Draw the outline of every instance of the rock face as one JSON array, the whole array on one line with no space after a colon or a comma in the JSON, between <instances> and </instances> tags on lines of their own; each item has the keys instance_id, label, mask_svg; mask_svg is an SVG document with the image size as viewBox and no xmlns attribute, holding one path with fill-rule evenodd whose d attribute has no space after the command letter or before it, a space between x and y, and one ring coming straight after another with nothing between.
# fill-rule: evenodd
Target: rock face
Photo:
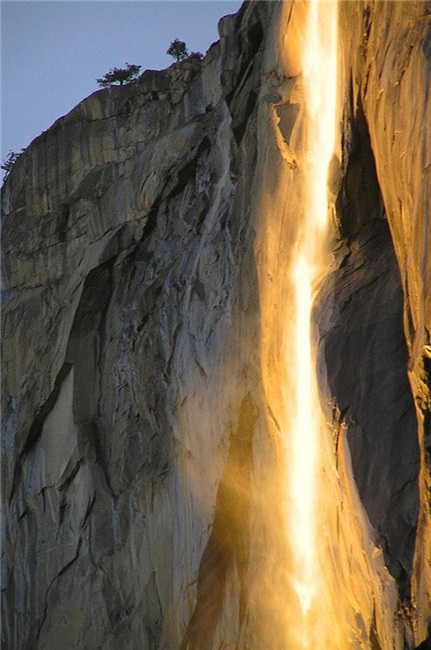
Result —
<instances>
[{"instance_id":1,"label":"rock face","mask_svg":"<svg viewBox=\"0 0 431 650\"><path fill-rule=\"evenodd\" d=\"M289 310L287 278L301 203L301 71L296 48L303 7L287 0L283 3L249 2L235 15L219 22L220 39L201 62L192 58L159 72L147 70L135 84L95 92L33 142L19 158L2 189L4 297L3 318L3 642L8 649L138 649L286 648L285 619L269 596L283 589L280 560L287 552L278 532L280 475L277 440L277 396L268 396L268 377L280 377L281 314ZM333 262L319 293L314 313L323 401L329 402L334 431L346 431L349 453L337 442L338 463L350 454L355 486L397 595L386 615L394 621L392 633L386 631L371 587L363 611L356 613L351 647L412 648L426 637L431 611L429 491L431 333L429 200L430 112L429 100L430 18L427 2L341 2L339 12L342 66L339 152L331 170L329 187L335 220Z\"/></svg>"},{"instance_id":2,"label":"rock face","mask_svg":"<svg viewBox=\"0 0 431 650\"><path fill-rule=\"evenodd\" d=\"M373 327L367 342L366 364L374 365L367 377L375 376L376 384L375 421L380 420L379 435L372 434L368 424L373 408L360 416L366 397L362 388L352 401L350 414L362 430L355 427L350 440L359 493L385 552L387 565L398 583L401 596L406 603L411 598L413 620L418 616L417 641L425 637L431 609L429 602L429 560L430 538L429 517L430 455L430 387L429 376L431 329L430 289L431 272L429 219L430 199L430 100L429 96L431 19L428 2L382 4L340 4L340 18L344 34L353 34L358 46L354 53L346 35L342 47L348 50L349 71L345 77L344 128L346 134L343 168L344 182L339 201L340 218L343 230L353 242L372 228L371 222L379 210L387 220L399 271L403 297L402 304L395 283L398 273L389 259L385 272L371 291L377 298L377 284L381 284L382 290L378 299L382 321L387 321L387 327ZM369 195L361 229L351 225L351 206L355 199L348 187L349 167L358 179L359 192ZM407 350L407 357L399 334L393 328L402 318ZM375 465L375 458L381 454L391 458L387 467ZM407 365L413 400L409 397L403 372ZM360 468L361 448L369 460L368 469ZM373 179L373 165L366 163L372 154L376 171ZM383 38L379 25L386 25ZM379 375L386 366L389 372Z\"/></svg>"}]
</instances>

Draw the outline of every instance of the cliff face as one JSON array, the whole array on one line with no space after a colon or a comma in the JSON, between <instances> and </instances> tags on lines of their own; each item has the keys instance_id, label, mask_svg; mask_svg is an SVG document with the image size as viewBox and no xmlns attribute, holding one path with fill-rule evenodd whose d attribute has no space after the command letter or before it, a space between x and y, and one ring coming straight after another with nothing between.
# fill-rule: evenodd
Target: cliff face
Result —
<instances>
[{"instance_id":1,"label":"cliff face","mask_svg":"<svg viewBox=\"0 0 431 650\"><path fill-rule=\"evenodd\" d=\"M3 321L3 640L7 648L284 648L286 620L269 596L284 589L279 560L287 553L277 529L279 510L278 398L267 389L281 374L282 313L289 310L287 278L300 211L303 158L301 71L297 56L303 22L301 3L251 2L219 24L221 38L201 62L190 59L161 72L147 71L136 84L96 92L44 133L21 155L2 189L4 296ZM332 423L338 472L347 458L376 549L380 550L396 595L384 613L365 577L352 647L412 647L425 638L430 609L429 439L431 332L429 233L430 108L429 104L430 18L426 2L349 2L340 4L341 82L339 147L328 181L335 224L332 264L321 287L314 313L322 396ZM334 527L334 546L343 545L348 524ZM388 632L384 616L394 622Z\"/></svg>"},{"instance_id":2,"label":"cliff face","mask_svg":"<svg viewBox=\"0 0 431 650\"><path fill-rule=\"evenodd\" d=\"M387 566L398 581L400 592L405 599L413 586L412 595L429 612L423 585L429 578L429 563L421 561L429 552L429 522L425 511L429 502L430 439L429 418L430 407L429 376L431 320L430 299L431 262L429 255L430 163L430 102L429 98L431 21L428 3L342 3L340 7L343 59L347 63L344 81L344 95L342 183L336 206L343 234L349 249L335 276L335 293L340 286L348 287L342 299L343 320L350 321L350 344L342 343L342 357L352 360L352 367L367 375L367 385L349 391L342 371L329 372L341 409L344 403L353 422L349 432L349 441L360 495L385 554ZM364 309L359 308L364 326L356 339L355 308L351 305L353 299L361 303L365 297ZM362 265L365 276L355 292L349 272ZM353 359L355 338L358 342L354 357L362 356L361 369ZM375 260L385 255L388 261L381 265ZM404 372L406 367L412 396L409 392ZM388 464L381 465L377 458L386 457ZM352 35L357 46L354 52L350 40ZM340 396L350 392L347 400Z\"/></svg>"},{"instance_id":3,"label":"cliff face","mask_svg":"<svg viewBox=\"0 0 431 650\"><path fill-rule=\"evenodd\" d=\"M345 131L349 132L348 122L355 124L345 145L350 155L345 157L343 185L340 204L341 221L350 230L351 203L356 199L348 188L351 167L354 179L359 172L358 185L368 197L367 212L363 211L363 221L370 221L379 209L387 219L400 277L403 299L391 280L392 289L401 297L392 299L391 289L379 293L375 284L376 307L382 314L385 332L372 328L366 347L375 347L374 360L367 354L377 384L368 414L357 420L352 408L350 414L362 430L354 429L350 438L359 491L385 552L388 567L398 582L400 593L406 601L410 589L414 618L416 605L430 619L429 589L430 571L429 557L430 539L429 516L430 454L430 341L431 329L430 284L431 276L429 211L430 207L430 100L429 96L431 19L428 2L361 5L341 4L341 19L345 34L352 32L360 45L353 54L349 43L349 73L345 82ZM376 174L371 179L362 132L367 128ZM404 352L400 332L388 334L400 317L391 318L396 309L400 309L407 348ZM408 393L404 375L406 352L409 383L412 391L413 403ZM366 470L359 468L362 448L370 461ZM382 355L388 359L388 372L382 376L380 362ZM379 455L388 458L387 467L379 467L375 460ZM380 422L377 436L369 426L371 420ZM419 620L419 638L426 636L424 621ZM372 228L372 224L361 223L361 233ZM361 389L352 403L366 396ZM355 142L355 130L361 141L359 148ZM357 414L365 408L357 401ZM379 25L386 25L383 39ZM393 279L399 273L394 268ZM380 279L385 287L388 280ZM347 35L343 47L347 49Z\"/></svg>"}]
</instances>

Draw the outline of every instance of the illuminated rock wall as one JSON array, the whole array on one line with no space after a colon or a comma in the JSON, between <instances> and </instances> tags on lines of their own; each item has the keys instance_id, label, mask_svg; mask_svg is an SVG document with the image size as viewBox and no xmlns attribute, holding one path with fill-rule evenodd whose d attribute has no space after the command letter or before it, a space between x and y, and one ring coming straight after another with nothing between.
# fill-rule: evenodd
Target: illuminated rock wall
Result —
<instances>
[{"instance_id":1,"label":"illuminated rock wall","mask_svg":"<svg viewBox=\"0 0 431 650\"><path fill-rule=\"evenodd\" d=\"M423 2L375 3L340 3L340 13L343 78L343 122L342 182L336 205L342 233L349 249L334 276L335 290L341 297L342 322L356 317L352 302L363 302L367 285L369 289L364 326L354 356L363 358L363 367L356 370L367 375L367 388L355 386L346 416L354 422L349 438L355 476L361 497L390 571L397 581L400 594L409 610L416 639L424 639L430 618L430 552L431 544L429 515L430 461L430 420L429 369L431 324L430 291L431 270L429 216L431 194L429 185L431 108L429 95L431 22L428 3ZM375 270L354 289L351 284L344 293L342 287L350 284L349 267L359 264L367 276L373 265ZM334 370L333 381L341 391L340 410L344 409L346 380L338 382L339 370ZM354 347L351 335L345 354L351 359ZM386 257L380 274L374 258ZM413 400L409 395L404 372L407 367ZM380 324L373 324L373 312L380 315ZM398 270L395 266L391 245L394 249ZM361 212L354 205L367 206ZM401 282L402 296L398 284L398 273ZM381 251L372 250L376 243ZM408 344L404 350L403 335ZM403 321L402 336L399 325Z\"/></svg>"},{"instance_id":2,"label":"illuminated rock wall","mask_svg":"<svg viewBox=\"0 0 431 650\"><path fill-rule=\"evenodd\" d=\"M289 605L289 545L282 532L284 478L280 458L280 411L286 375L284 317L291 308L288 276L302 200L300 44L303 22L301 3L289 3L250 2L220 24L220 42L211 48L202 62L189 60L161 72L147 71L136 84L96 92L34 141L20 157L2 190L4 295L3 322L3 644L10 649L149 648L204 650L222 647L284 649L296 608ZM348 3L341 4L342 107L338 157L331 168L330 186L335 228L334 256L315 309L322 391L337 446L339 474L345 466L348 440L357 488L394 587L386 618L398 611L392 636L400 648L404 634L409 648L425 638L429 605L426 431L428 391L430 312L427 203L429 196L429 20L425 3ZM351 611L356 636L367 647L387 649L383 615L376 603L377 614ZM367 604L376 596L361 572L359 581Z\"/></svg>"}]
</instances>

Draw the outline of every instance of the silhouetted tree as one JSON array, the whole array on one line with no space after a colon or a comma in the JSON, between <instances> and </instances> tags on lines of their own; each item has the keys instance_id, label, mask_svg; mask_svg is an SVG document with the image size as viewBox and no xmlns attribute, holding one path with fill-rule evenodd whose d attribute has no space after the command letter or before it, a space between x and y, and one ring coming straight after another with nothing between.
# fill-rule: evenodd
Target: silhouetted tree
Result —
<instances>
[{"instance_id":1,"label":"silhouetted tree","mask_svg":"<svg viewBox=\"0 0 431 650\"><path fill-rule=\"evenodd\" d=\"M9 152L6 157L2 162L0 166L2 170L6 172L5 176L7 176L10 172L12 168L21 154L24 150L22 148L20 152L15 152L11 150Z\"/></svg>"},{"instance_id":2,"label":"silhouetted tree","mask_svg":"<svg viewBox=\"0 0 431 650\"><path fill-rule=\"evenodd\" d=\"M188 55L186 44L178 39L173 40L170 45L166 53L171 56L177 60L177 62L186 58Z\"/></svg>"},{"instance_id":3,"label":"silhouetted tree","mask_svg":"<svg viewBox=\"0 0 431 650\"><path fill-rule=\"evenodd\" d=\"M113 68L101 78L96 79L96 82L102 87L107 87L118 84L121 85L128 83L134 80L139 73L141 66L140 66L126 62L126 68L123 69L115 67Z\"/></svg>"}]
</instances>

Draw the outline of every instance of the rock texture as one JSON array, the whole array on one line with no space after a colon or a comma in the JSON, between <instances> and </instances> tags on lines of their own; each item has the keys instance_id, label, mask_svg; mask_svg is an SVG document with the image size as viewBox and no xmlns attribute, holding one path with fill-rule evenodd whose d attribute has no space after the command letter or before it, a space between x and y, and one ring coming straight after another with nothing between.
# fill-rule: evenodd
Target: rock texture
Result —
<instances>
[{"instance_id":1,"label":"rock texture","mask_svg":"<svg viewBox=\"0 0 431 650\"><path fill-rule=\"evenodd\" d=\"M301 205L301 73L298 57L302 3L250 2L219 24L220 39L201 61L189 59L161 72L146 71L135 84L95 92L33 142L19 158L2 189L4 298L3 317L3 602L3 644L10 649L138 649L285 648L289 613L273 605L284 584L279 567L286 550L276 525L280 517L277 395L268 395L269 377L280 377L281 314L289 310L288 272ZM320 290L315 311L323 401L329 402L340 468L347 453L339 436L346 432L356 488L397 594L387 617L394 621L390 638L370 587L366 612L353 612L352 647L381 648L412 648L426 637L431 608L429 493L431 326L429 235L430 108L429 104L430 18L427 2L364 2L341 3L339 15L343 75L339 151L331 171L330 189L336 226L332 266Z\"/></svg>"},{"instance_id":2,"label":"rock texture","mask_svg":"<svg viewBox=\"0 0 431 650\"><path fill-rule=\"evenodd\" d=\"M352 432L351 447L355 458L355 445L368 447L368 471L361 470L359 460L354 460L359 491L373 525L377 529L389 569L398 581L401 597L410 605L415 635L419 641L426 636L431 610L429 598L430 562L430 525L429 521L430 467L429 421L430 405L429 363L431 331L430 289L431 273L429 216L430 204L430 122L431 110L429 92L431 57L431 17L428 2L401 3L340 4L340 18L344 34L351 33L359 45L354 53L348 37L343 38L344 59L349 61L349 71L345 78L344 129L347 134L344 144L345 181L339 203L340 219L351 239L358 239L350 223L352 197L346 182L349 175L349 167L353 167L353 177L359 173L358 185L369 198L362 232L373 226L366 224L380 211L387 220L399 270L403 297L402 306L387 284L379 299L382 317L388 320L388 333L381 337L376 327L367 347L375 346L374 359L366 362L375 364L372 372L378 381L375 394L379 400L375 418L393 422L388 436L384 425L379 428L379 436L372 436L364 417L362 431ZM391 459L388 474L373 463L381 444ZM390 330L402 315L407 357L399 334L388 335ZM383 355L392 358L388 372L379 378L378 362ZM385 512L376 510L375 499L371 495L373 483L381 496L379 508L385 503ZM407 367L415 410L407 392L403 372ZM376 173L373 180L372 166L365 162L373 155ZM359 137L363 144L358 147L354 140ZM394 268L392 286L397 273ZM379 187L382 198L376 197ZM383 34L380 25L386 25Z\"/></svg>"}]
</instances>

